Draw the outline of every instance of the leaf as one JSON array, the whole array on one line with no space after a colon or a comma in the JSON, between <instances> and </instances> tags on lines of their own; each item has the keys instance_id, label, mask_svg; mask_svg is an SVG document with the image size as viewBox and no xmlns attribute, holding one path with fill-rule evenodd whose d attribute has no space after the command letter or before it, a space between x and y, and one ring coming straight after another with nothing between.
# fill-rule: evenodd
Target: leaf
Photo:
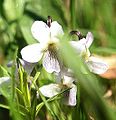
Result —
<instances>
[{"instance_id":1,"label":"leaf","mask_svg":"<svg viewBox=\"0 0 116 120\"><path fill-rule=\"evenodd\" d=\"M6 69L0 65L0 77L2 77L9 76L9 75Z\"/></svg>"},{"instance_id":2,"label":"leaf","mask_svg":"<svg viewBox=\"0 0 116 120\"><path fill-rule=\"evenodd\" d=\"M114 48L110 48L106 47L108 48L104 47L97 47L98 48L94 48L92 51L98 54L104 55L104 54L108 55L112 54L116 54L116 49Z\"/></svg>"},{"instance_id":3,"label":"leaf","mask_svg":"<svg viewBox=\"0 0 116 120\"><path fill-rule=\"evenodd\" d=\"M17 19L21 18L22 15L24 10L24 5L25 1L23 0L4 0L4 5L3 3L4 10L6 17L9 21L13 21Z\"/></svg>"},{"instance_id":4,"label":"leaf","mask_svg":"<svg viewBox=\"0 0 116 120\"><path fill-rule=\"evenodd\" d=\"M16 14L15 11L16 13L15 8L15 2L14 4L13 0L5 0L3 5L5 14L7 19L10 20L15 20L16 18Z\"/></svg>"},{"instance_id":5,"label":"leaf","mask_svg":"<svg viewBox=\"0 0 116 120\"><path fill-rule=\"evenodd\" d=\"M9 106L1 104L0 105L1 108L9 109Z\"/></svg>"}]
</instances>

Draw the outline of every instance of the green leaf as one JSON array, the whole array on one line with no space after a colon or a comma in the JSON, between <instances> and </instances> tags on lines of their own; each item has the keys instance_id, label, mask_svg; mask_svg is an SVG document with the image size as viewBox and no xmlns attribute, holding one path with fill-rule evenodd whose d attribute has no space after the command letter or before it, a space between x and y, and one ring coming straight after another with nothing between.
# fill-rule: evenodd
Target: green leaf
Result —
<instances>
[{"instance_id":1,"label":"green leaf","mask_svg":"<svg viewBox=\"0 0 116 120\"><path fill-rule=\"evenodd\" d=\"M9 106L2 104L0 104L1 109L2 108L9 109Z\"/></svg>"},{"instance_id":2,"label":"green leaf","mask_svg":"<svg viewBox=\"0 0 116 120\"><path fill-rule=\"evenodd\" d=\"M96 48L95 49L94 47L93 52L104 55L104 54L107 55L116 54L116 49L114 48L102 47L98 47Z\"/></svg>"},{"instance_id":3,"label":"green leaf","mask_svg":"<svg viewBox=\"0 0 116 120\"><path fill-rule=\"evenodd\" d=\"M0 77L2 77L9 76L9 75L6 69L0 65Z\"/></svg>"},{"instance_id":4,"label":"green leaf","mask_svg":"<svg viewBox=\"0 0 116 120\"><path fill-rule=\"evenodd\" d=\"M16 15L15 4L13 0L5 0L4 3L3 8L4 6L4 11L7 19L12 21L13 20L17 19L16 18Z\"/></svg>"},{"instance_id":5,"label":"green leaf","mask_svg":"<svg viewBox=\"0 0 116 120\"><path fill-rule=\"evenodd\" d=\"M4 4L3 4L5 15L8 20L9 21L13 21L17 19L21 18L22 15L24 10L24 5L25 1L23 0L4 0Z\"/></svg>"}]
</instances>

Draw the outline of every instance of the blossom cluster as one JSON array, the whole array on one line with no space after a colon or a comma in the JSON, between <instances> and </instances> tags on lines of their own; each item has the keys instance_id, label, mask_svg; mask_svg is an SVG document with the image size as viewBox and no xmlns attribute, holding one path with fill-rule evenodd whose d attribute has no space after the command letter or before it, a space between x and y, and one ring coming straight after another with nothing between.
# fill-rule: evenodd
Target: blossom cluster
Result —
<instances>
[{"instance_id":1,"label":"blossom cluster","mask_svg":"<svg viewBox=\"0 0 116 120\"><path fill-rule=\"evenodd\" d=\"M76 105L77 87L75 83L76 81L73 75L73 71L68 68L65 67L59 57L60 41L59 39L64 35L64 32L62 27L57 21L53 21L52 23L52 20L49 16L46 24L44 21L35 21L32 25L31 30L33 37L39 42L25 47L21 50L22 62L22 64L26 70L30 73L35 65L41 60L44 68L48 73L51 73L55 75L57 80L56 79L56 83L52 83L41 87L39 89L44 96L50 98L58 94L63 90L68 89L63 95L63 102L68 105L73 106L75 106ZM89 48L91 45L93 41L93 36L91 32L88 32L85 38L82 36L78 38L80 39L76 41L70 40L69 43L75 50L77 54L84 62L87 66L90 71L96 74L103 74L108 68L108 64L103 61L102 60L91 55Z\"/></svg>"},{"instance_id":2,"label":"blossom cluster","mask_svg":"<svg viewBox=\"0 0 116 120\"><path fill-rule=\"evenodd\" d=\"M32 26L31 31L33 36L39 43L34 44L26 46L21 50L21 54L23 59L28 62L33 63L40 61L42 58L42 62L43 66L47 72L52 73L57 73L58 76L60 80L60 83L51 84L40 87L40 90L43 95L47 97L52 97L60 93L63 88L66 87L70 89L65 97L65 103L72 106L76 105L76 98L77 88L75 84L74 83L75 79L67 74L68 72L68 67L67 70L63 70L63 65L62 67L58 58L59 44L59 36L63 36L64 33L62 27L58 22L54 21L50 21L50 17L47 22L47 24L42 21L35 21ZM88 32L85 39L84 37L78 41L70 41L69 44L73 47L74 47L77 52L78 55L84 59L85 63L88 67L90 71L96 73L96 74L100 74L104 73L107 69L107 64L101 60L93 56L91 56L89 49L89 48L93 41L93 36L91 32Z\"/></svg>"}]
</instances>

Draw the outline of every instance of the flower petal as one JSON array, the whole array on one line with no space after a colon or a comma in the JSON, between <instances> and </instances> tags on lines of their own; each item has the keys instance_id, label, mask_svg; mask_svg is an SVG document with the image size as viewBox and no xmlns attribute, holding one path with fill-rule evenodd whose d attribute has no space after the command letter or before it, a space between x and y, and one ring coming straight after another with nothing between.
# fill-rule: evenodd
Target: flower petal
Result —
<instances>
[{"instance_id":1,"label":"flower petal","mask_svg":"<svg viewBox=\"0 0 116 120\"><path fill-rule=\"evenodd\" d=\"M37 63L30 63L24 60L19 58L19 60L21 64L24 68L26 72L30 75L33 69L36 64ZM11 61L7 64L7 67L12 67L13 65L13 60ZM18 73L18 70L16 62L15 61L16 71L15 71L18 75L17 71ZM17 74L16 76L18 76Z\"/></svg>"},{"instance_id":2,"label":"flower petal","mask_svg":"<svg viewBox=\"0 0 116 120\"><path fill-rule=\"evenodd\" d=\"M39 43L37 43L35 44L29 45L23 48L21 51L22 58L26 61L30 63L35 63L39 61L42 57L43 53L42 55L41 49L42 49Z\"/></svg>"},{"instance_id":3,"label":"flower petal","mask_svg":"<svg viewBox=\"0 0 116 120\"><path fill-rule=\"evenodd\" d=\"M10 77L1 77L0 80L0 85L5 82L9 82L10 81Z\"/></svg>"},{"instance_id":4,"label":"flower petal","mask_svg":"<svg viewBox=\"0 0 116 120\"><path fill-rule=\"evenodd\" d=\"M70 41L71 46L76 49L79 54L84 51L86 51L86 39L84 38L78 41Z\"/></svg>"},{"instance_id":5,"label":"flower petal","mask_svg":"<svg viewBox=\"0 0 116 120\"><path fill-rule=\"evenodd\" d=\"M93 41L93 36L91 32L88 32L86 36L86 47L89 48Z\"/></svg>"},{"instance_id":6,"label":"flower petal","mask_svg":"<svg viewBox=\"0 0 116 120\"><path fill-rule=\"evenodd\" d=\"M77 89L76 85L72 84L72 88L68 91L65 92L63 98L64 105L65 104L71 106L75 106L76 104L76 99Z\"/></svg>"},{"instance_id":7,"label":"flower petal","mask_svg":"<svg viewBox=\"0 0 116 120\"><path fill-rule=\"evenodd\" d=\"M55 72L54 71L55 79L56 83L61 83L62 77L62 73L60 71L59 73Z\"/></svg>"},{"instance_id":8,"label":"flower petal","mask_svg":"<svg viewBox=\"0 0 116 120\"><path fill-rule=\"evenodd\" d=\"M52 37L56 37L60 36L64 34L62 27L60 24L57 23L59 22L53 21L51 24L50 30L51 34Z\"/></svg>"},{"instance_id":9,"label":"flower petal","mask_svg":"<svg viewBox=\"0 0 116 120\"><path fill-rule=\"evenodd\" d=\"M71 85L74 81L74 79L75 78L71 77L64 75L63 84L67 85Z\"/></svg>"},{"instance_id":10,"label":"flower petal","mask_svg":"<svg viewBox=\"0 0 116 120\"><path fill-rule=\"evenodd\" d=\"M45 85L39 88L39 89L44 96L48 97L52 97L58 94L59 92L60 94L61 89L58 84L48 84L50 85Z\"/></svg>"},{"instance_id":11,"label":"flower petal","mask_svg":"<svg viewBox=\"0 0 116 120\"><path fill-rule=\"evenodd\" d=\"M56 80L57 83L61 83L61 80L64 79L63 83L66 84L67 83L67 79L69 79L69 80L71 84L74 80L75 79L71 80L74 76L72 70L63 66L59 73L54 72L54 73ZM63 77L66 76L66 78ZM67 78L67 77L68 77L69 78Z\"/></svg>"},{"instance_id":12,"label":"flower petal","mask_svg":"<svg viewBox=\"0 0 116 120\"><path fill-rule=\"evenodd\" d=\"M102 74L106 72L108 68L107 62L106 64L103 60L102 60L95 57L89 57L89 59L87 63L87 65L91 72L98 74Z\"/></svg>"},{"instance_id":13,"label":"flower petal","mask_svg":"<svg viewBox=\"0 0 116 120\"><path fill-rule=\"evenodd\" d=\"M50 29L47 25L47 24L42 21L35 21L32 25L31 30L33 37L41 43L45 43L44 42L46 43L49 39L50 35Z\"/></svg>"},{"instance_id":14,"label":"flower petal","mask_svg":"<svg viewBox=\"0 0 116 120\"><path fill-rule=\"evenodd\" d=\"M76 99L77 89L76 85L73 84L72 87L69 92L69 99L68 104L71 106L75 106L76 104Z\"/></svg>"},{"instance_id":15,"label":"flower petal","mask_svg":"<svg viewBox=\"0 0 116 120\"><path fill-rule=\"evenodd\" d=\"M48 50L44 55L43 60L43 66L46 70L46 71L50 73L54 72L58 72L59 74L60 70L60 66L58 61L57 58L52 57L52 56L49 52Z\"/></svg>"},{"instance_id":16,"label":"flower petal","mask_svg":"<svg viewBox=\"0 0 116 120\"><path fill-rule=\"evenodd\" d=\"M70 41L71 46L75 48L79 54L80 53L83 51L86 51L87 48L89 48L93 41L93 36L91 32L88 32L87 37L86 35L86 39L84 38L83 38L78 41Z\"/></svg>"},{"instance_id":17,"label":"flower petal","mask_svg":"<svg viewBox=\"0 0 116 120\"><path fill-rule=\"evenodd\" d=\"M3 95L9 97L7 96L11 95L11 81L10 77L1 77L0 80L0 95Z\"/></svg>"},{"instance_id":18,"label":"flower petal","mask_svg":"<svg viewBox=\"0 0 116 120\"><path fill-rule=\"evenodd\" d=\"M37 63L30 63L22 59L19 59L26 72L29 74L27 75L30 75L32 71L36 64Z\"/></svg>"}]
</instances>

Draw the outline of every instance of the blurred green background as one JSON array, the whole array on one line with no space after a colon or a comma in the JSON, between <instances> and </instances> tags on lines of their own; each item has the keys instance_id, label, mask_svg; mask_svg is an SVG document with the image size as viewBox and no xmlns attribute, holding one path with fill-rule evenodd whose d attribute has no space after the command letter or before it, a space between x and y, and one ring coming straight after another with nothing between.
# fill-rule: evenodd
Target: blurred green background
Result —
<instances>
[{"instance_id":1,"label":"blurred green background","mask_svg":"<svg viewBox=\"0 0 116 120\"><path fill-rule=\"evenodd\" d=\"M88 31L90 31L93 33L94 37L94 42L91 48L91 52L101 55L112 55L116 54L116 0L0 0L0 64L5 66L8 61L12 60L14 56L14 53L18 47L18 56L21 57L20 54L20 50L25 46L28 44L34 43L37 41L32 37L31 30L31 26L34 20L41 20L46 22L47 16L49 15L53 18L51 19L58 21L63 27L64 31L69 32L72 30L77 30L81 31L85 36ZM97 76L100 80L102 79L103 83L101 84L106 84L108 87L111 83L114 91L115 91L115 84L116 86L115 80L111 81L110 82ZM0 115L4 113L5 114L9 111L2 112L5 111L0 109ZM114 95L114 102L116 98L114 93ZM0 120L4 119L5 118L0 118Z\"/></svg>"}]
</instances>

